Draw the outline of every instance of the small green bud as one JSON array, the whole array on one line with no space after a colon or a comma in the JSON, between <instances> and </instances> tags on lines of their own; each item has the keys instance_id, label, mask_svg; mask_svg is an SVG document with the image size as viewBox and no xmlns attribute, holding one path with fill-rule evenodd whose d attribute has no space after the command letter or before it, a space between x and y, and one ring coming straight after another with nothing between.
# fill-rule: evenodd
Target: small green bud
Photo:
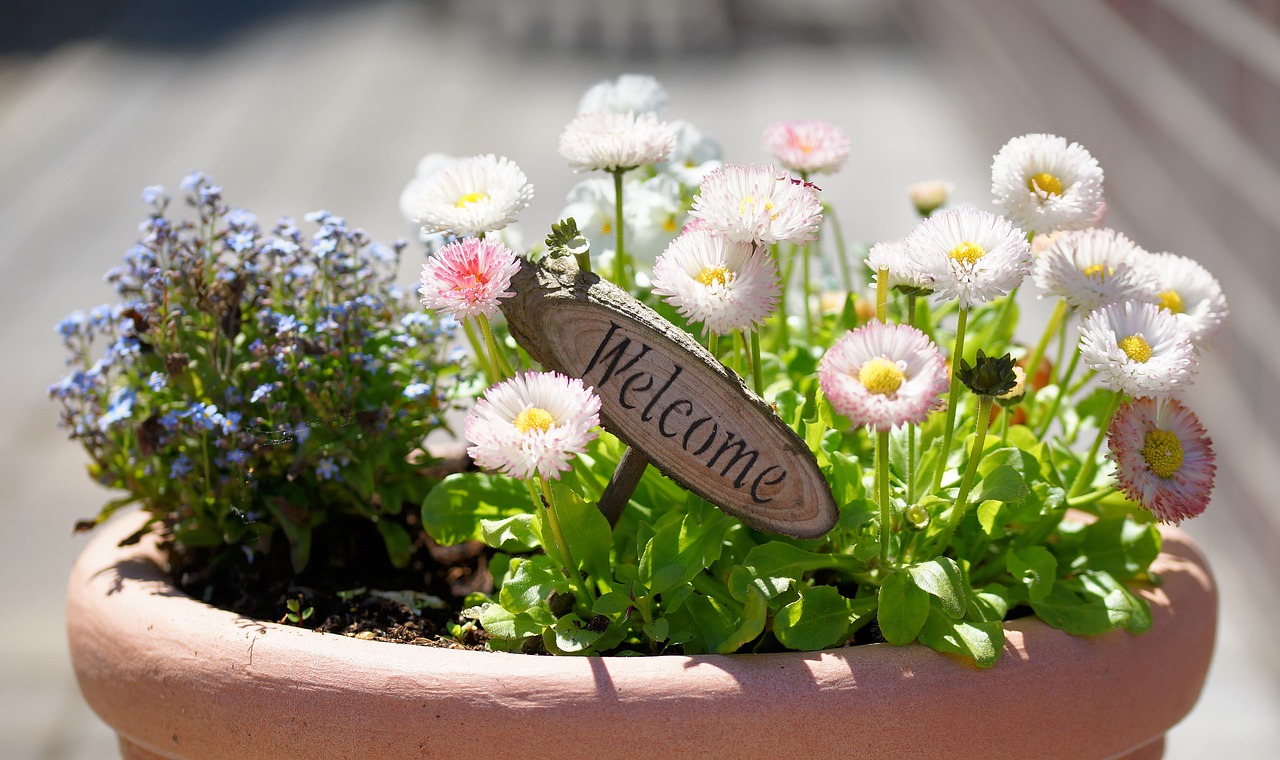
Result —
<instances>
[{"instance_id":1,"label":"small green bud","mask_svg":"<svg viewBox=\"0 0 1280 760\"><path fill-rule=\"evenodd\" d=\"M931 521L931 516L927 508L919 504L913 504L906 507L903 514L906 526L909 530L916 531L921 531L927 528Z\"/></svg>"},{"instance_id":2,"label":"small green bud","mask_svg":"<svg viewBox=\"0 0 1280 760\"><path fill-rule=\"evenodd\" d=\"M999 358L985 356L983 351L979 349L974 363L971 367L964 359L960 359L960 368L957 376L972 393L983 396L1000 396L1014 389L1017 384L1017 377L1014 371L1014 361L1009 353Z\"/></svg>"}]
</instances>

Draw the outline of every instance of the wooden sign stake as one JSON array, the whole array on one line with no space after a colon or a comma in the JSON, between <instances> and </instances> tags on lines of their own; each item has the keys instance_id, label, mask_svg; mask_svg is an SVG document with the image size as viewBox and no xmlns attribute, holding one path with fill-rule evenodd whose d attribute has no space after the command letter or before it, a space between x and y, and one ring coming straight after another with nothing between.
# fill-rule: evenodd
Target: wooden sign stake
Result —
<instances>
[{"instance_id":1,"label":"wooden sign stake","mask_svg":"<svg viewBox=\"0 0 1280 760\"><path fill-rule=\"evenodd\" d=\"M601 397L601 424L635 451L625 455L601 502L602 511L614 522L643 473L646 460L669 478L756 529L802 538L819 537L835 526L839 513L828 485L808 447L771 409L695 339L610 282L578 269L570 256L523 262L511 285L515 295L500 302L513 338L544 367L581 379Z\"/></svg>"}]
</instances>

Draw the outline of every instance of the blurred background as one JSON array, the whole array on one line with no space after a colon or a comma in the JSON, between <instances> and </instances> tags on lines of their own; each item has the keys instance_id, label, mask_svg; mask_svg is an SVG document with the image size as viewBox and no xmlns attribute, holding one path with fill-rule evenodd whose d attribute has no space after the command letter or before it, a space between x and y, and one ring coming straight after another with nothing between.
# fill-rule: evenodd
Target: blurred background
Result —
<instances>
[{"instance_id":1,"label":"blurred background","mask_svg":"<svg viewBox=\"0 0 1280 760\"><path fill-rule=\"evenodd\" d=\"M670 90L667 117L685 119L719 140L728 161L767 163L759 133L776 119L823 118L846 130L854 149L845 170L821 183L851 239L868 243L905 234L916 220L904 187L937 176L956 183L955 200L990 209L989 160L1009 137L1039 130L1085 144L1107 172L1108 222L1151 251L1167 250L1197 258L1218 276L1232 306L1231 324L1209 351L1187 400L1215 437L1218 486L1209 512L1186 527L1207 552L1221 585L1222 603L1216 661L1198 707L1171 733L1167 757L1273 758L1280 744L1280 666L1273 632L1280 627L1280 509L1270 477L1280 465L1280 352L1273 348L1280 326L1280 56L1280 0L787 0L417 0L224 0L212 4L165 0L1 0L0 5L0 325L7 357L0 396L0 596L6 610L0 634L0 756L7 758L104 758L114 756L114 736L89 711L77 693L63 642L63 584L83 538L70 535L74 520L92 515L108 495L83 476L84 456L65 439L44 389L63 374L62 349L52 327L66 313L114 300L101 277L135 241L144 185L176 186L193 169L211 174L229 201L269 219L327 207L384 241L416 234L396 210L399 193L424 153L507 155L525 169L537 192L521 219L527 241L541 240L576 179L556 153L558 135L588 85L626 72L653 74ZM405 261L409 280L422 262L414 252Z\"/></svg>"}]
</instances>

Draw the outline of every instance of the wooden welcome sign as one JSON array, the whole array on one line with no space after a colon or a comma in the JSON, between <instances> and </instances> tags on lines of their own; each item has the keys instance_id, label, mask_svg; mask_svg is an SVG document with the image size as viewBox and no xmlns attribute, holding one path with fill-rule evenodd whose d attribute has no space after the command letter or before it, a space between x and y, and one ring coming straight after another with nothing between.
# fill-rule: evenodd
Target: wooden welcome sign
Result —
<instances>
[{"instance_id":1,"label":"wooden welcome sign","mask_svg":"<svg viewBox=\"0 0 1280 760\"><path fill-rule=\"evenodd\" d=\"M754 528L800 538L820 537L834 526L839 514L829 487L809 449L771 409L689 335L610 282L578 269L569 256L532 263L525 259L511 286L516 295L501 302L512 335L529 354L549 369L580 378L600 396L602 425L676 482ZM645 464L637 469L624 463L621 470L631 469L637 479Z\"/></svg>"}]
</instances>

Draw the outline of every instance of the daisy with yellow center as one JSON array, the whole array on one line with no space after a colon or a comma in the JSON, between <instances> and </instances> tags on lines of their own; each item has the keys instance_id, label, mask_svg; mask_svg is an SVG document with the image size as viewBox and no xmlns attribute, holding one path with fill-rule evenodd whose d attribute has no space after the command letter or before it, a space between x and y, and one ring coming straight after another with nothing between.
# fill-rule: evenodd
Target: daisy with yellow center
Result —
<instances>
[{"instance_id":1,"label":"daisy with yellow center","mask_svg":"<svg viewBox=\"0 0 1280 760\"><path fill-rule=\"evenodd\" d=\"M915 295L926 294L932 290L933 278L919 269L906 255L906 241L901 239L877 243L870 248L865 262L873 274L873 280L878 282L879 272L882 267L888 269L888 288L898 288L907 293Z\"/></svg>"},{"instance_id":2,"label":"daisy with yellow center","mask_svg":"<svg viewBox=\"0 0 1280 760\"><path fill-rule=\"evenodd\" d=\"M468 451L473 460L482 468L498 471L520 479L539 477L558 479L560 472L570 469L570 459L583 451L596 434L593 429L599 422L600 399L579 380L552 372L526 372L489 388L467 417L463 434L472 444Z\"/></svg>"},{"instance_id":3,"label":"daisy with yellow center","mask_svg":"<svg viewBox=\"0 0 1280 760\"><path fill-rule=\"evenodd\" d=\"M489 154L447 163L439 161L431 163L426 173L420 164L419 175L406 188L401 198L401 211L413 221L421 225L423 234L445 233L461 237L476 236L502 229L515 220L518 213L529 205L534 190L519 166L506 158Z\"/></svg>"},{"instance_id":4,"label":"daisy with yellow center","mask_svg":"<svg viewBox=\"0 0 1280 760\"><path fill-rule=\"evenodd\" d=\"M653 292L672 306L689 321L703 324L703 334L725 335L738 330L746 331L760 326L776 308L780 294L780 279L774 259L762 250L756 251L751 243L734 242L703 228L685 232L672 241L653 265Z\"/></svg>"},{"instance_id":5,"label":"daisy with yellow center","mask_svg":"<svg viewBox=\"0 0 1280 760\"><path fill-rule=\"evenodd\" d=\"M1158 287L1149 264L1150 255L1121 233L1106 227L1057 233L1053 241L1035 261L1032 277L1044 296L1057 296L1065 300L1068 305L1087 312L1106 304L1122 301L1157 302Z\"/></svg>"},{"instance_id":6,"label":"daisy with yellow center","mask_svg":"<svg viewBox=\"0 0 1280 760\"><path fill-rule=\"evenodd\" d=\"M1173 314L1152 303L1125 302L1106 306L1089 313L1080 326L1080 357L1087 366L1097 372L1101 383L1112 390L1136 397L1162 396L1190 384L1197 362L1189 335L1178 323Z\"/></svg>"},{"instance_id":7,"label":"daisy with yellow center","mask_svg":"<svg viewBox=\"0 0 1280 760\"><path fill-rule=\"evenodd\" d=\"M1103 204L1103 172L1089 152L1077 143L1069 143L1061 137L1045 134L1028 134L1009 141L994 157L992 167L992 191L996 204L1016 226L1038 235L1058 230L1084 229L1093 225L1099 217Z\"/></svg>"},{"instance_id":8,"label":"daisy with yellow center","mask_svg":"<svg viewBox=\"0 0 1280 760\"><path fill-rule=\"evenodd\" d=\"M922 422L930 411L938 407L950 380L946 365L936 345L919 330L911 326L873 321L847 333L836 342L820 361L818 372L820 385L835 409L857 425L887 431L894 427Z\"/></svg>"},{"instance_id":9,"label":"daisy with yellow center","mask_svg":"<svg viewBox=\"0 0 1280 760\"><path fill-rule=\"evenodd\" d=\"M1119 407L1108 429L1109 458L1116 463L1116 478L1126 496L1150 511L1162 522L1174 524L1202 513L1207 506L1215 474L1214 456L1211 443L1196 415L1173 398L1159 399L1141 398Z\"/></svg>"},{"instance_id":10,"label":"daisy with yellow center","mask_svg":"<svg viewBox=\"0 0 1280 760\"><path fill-rule=\"evenodd\" d=\"M1192 259L1166 252L1151 254L1147 262L1148 268L1156 284L1160 306L1175 316L1181 326L1191 334L1193 343L1198 346L1218 331L1228 316L1228 307L1225 295L1216 279L1208 270Z\"/></svg>"},{"instance_id":11,"label":"daisy with yellow center","mask_svg":"<svg viewBox=\"0 0 1280 760\"><path fill-rule=\"evenodd\" d=\"M1006 295L1018 286L1031 269L1030 247L1023 232L1001 217L969 207L959 207L935 214L919 224L906 240L906 257L923 278L932 282L937 301L958 300L961 309Z\"/></svg>"},{"instance_id":12,"label":"daisy with yellow center","mask_svg":"<svg viewBox=\"0 0 1280 760\"><path fill-rule=\"evenodd\" d=\"M729 164L708 174L693 201L690 216L701 220L706 227L733 241L766 244L783 241L801 243L814 239L822 220L822 206L814 187L790 176L773 166L758 167Z\"/></svg>"}]
</instances>

